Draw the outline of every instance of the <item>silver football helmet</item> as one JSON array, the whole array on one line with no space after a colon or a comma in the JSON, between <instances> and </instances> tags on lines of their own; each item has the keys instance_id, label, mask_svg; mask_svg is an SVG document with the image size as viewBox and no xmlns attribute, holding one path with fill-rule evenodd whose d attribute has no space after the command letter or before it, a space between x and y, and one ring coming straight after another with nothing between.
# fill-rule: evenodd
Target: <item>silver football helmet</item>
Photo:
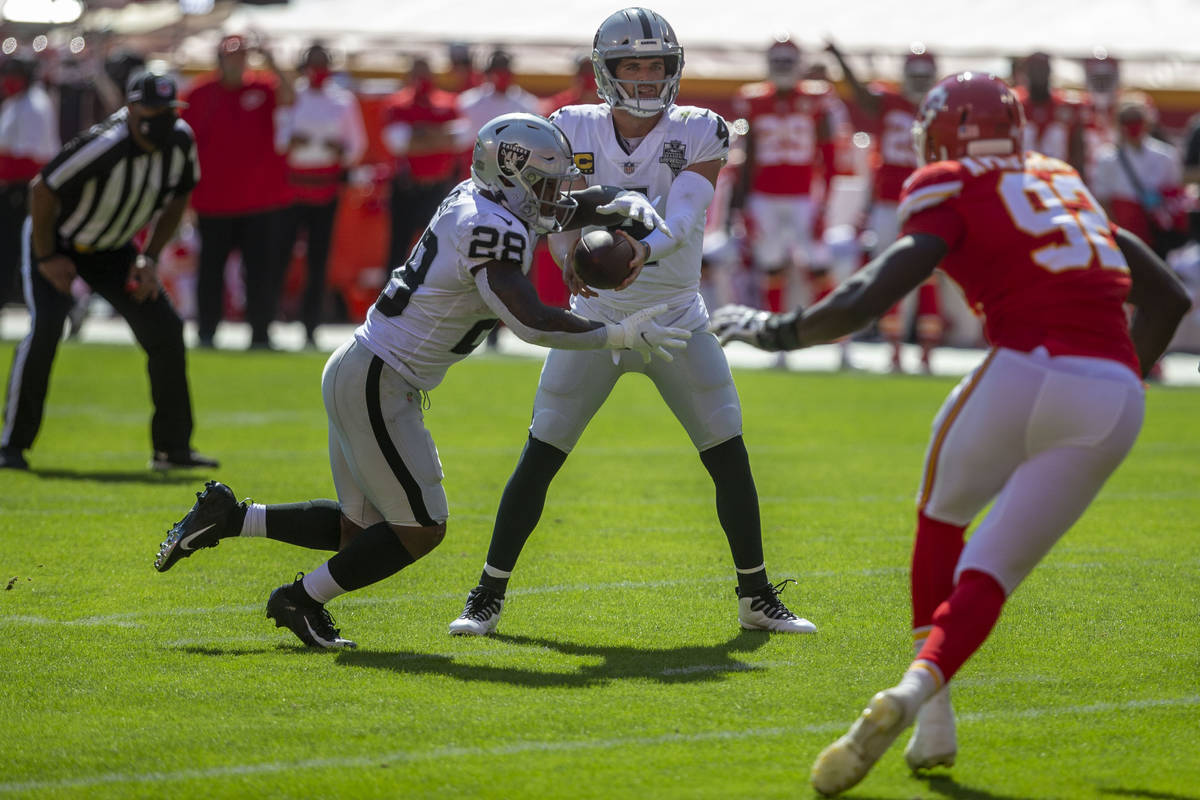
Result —
<instances>
[{"instance_id":1,"label":"silver football helmet","mask_svg":"<svg viewBox=\"0 0 1200 800\"><path fill-rule=\"evenodd\" d=\"M613 108L620 108L638 117L651 117L665 110L677 97L684 61L684 52L670 24L660 15L648 9L633 7L613 13L602 23L596 33L591 56L599 95ZM623 58L643 58L660 57L664 59L667 77L660 81L624 81L634 85L632 94L628 93L615 76L617 62ZM641 97L638 89L644 85L654 86L656 90L654 97Z\"/></svg>"},{"instance_id":2,"label":"silver football helmet","mask_svg":"<svg viewBox=\"0 0 1200 800\"><path fill-rule=\"evenodd\" d=\"M581 175L574 162L570 144L560 129L547 119L530 113L510 113L493 118L481 128L474 147L470 174L476 185L496 196L497 201L541 234L562 231L578 205L570 195L569 184Z\"/></svg>"}]
</instances>

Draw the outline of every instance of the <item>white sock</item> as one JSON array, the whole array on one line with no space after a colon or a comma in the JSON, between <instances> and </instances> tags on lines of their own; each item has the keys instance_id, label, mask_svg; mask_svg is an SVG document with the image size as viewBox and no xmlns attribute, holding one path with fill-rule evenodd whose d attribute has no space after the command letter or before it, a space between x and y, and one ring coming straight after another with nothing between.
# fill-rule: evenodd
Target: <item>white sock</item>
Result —
<instances>
[{"instance_id":1,"label":"white sock","mask_svg":"<svg viewBox=\"0 0 1200 800\"><path fill-rule=\"evenodd\" d=\"M240 536L251 537L266 537L266 505L258 503L252 503L248 507L244 518Z\"/></svg>"},{"instance_id":2,"label":"white sock","mask_svg":"<svg viewBox=\"0 0 1200 800\"><path fill-rule=\"evenodd\" d=\"M306 574L301 582L305 591L313 600L323 604L347 592L331 577L327 562L314 570Z\"/></svg>"},{"instance_id":3,"label":"white sock","mask_svg":"<svg viewBox=\"0 0 1200 800\"><path fill-rule=\"evenodd\" d=\"M911 709L919 709L944 683L940 676L940 671L934 664L919 660L914 662L905 673L900 682L896 687Z\"/></svg>"},{"instance_id":4,"label":"white sock","mask_svg":"<svg viewBox=\"0 0 1200 800\"><path fill-rule=\"evenodd\" d=\"M504 571L485 563L483 571L488 575L495 578L507 579L507 578L511 577L511 571Z\"/></svg>"}]
</instances>

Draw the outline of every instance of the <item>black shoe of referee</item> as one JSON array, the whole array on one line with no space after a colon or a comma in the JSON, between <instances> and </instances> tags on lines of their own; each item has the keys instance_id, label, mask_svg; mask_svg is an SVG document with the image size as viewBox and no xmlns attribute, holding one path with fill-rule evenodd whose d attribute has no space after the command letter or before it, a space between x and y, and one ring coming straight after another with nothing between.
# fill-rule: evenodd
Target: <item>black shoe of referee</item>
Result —
<instances>
[{"instance_id":1,"label":"black shoe of referee","mask_svg":"<svg viewBox=\"0 0 1200 800\"><path fill-rule=\"evenodd\" d=\"M208 468L219 468L219 462L215 459L202 455L191 449L171 451L155 451L149 465L151 469L158 471L165 471L173 469Z\"/></svg>"}]
</instances>

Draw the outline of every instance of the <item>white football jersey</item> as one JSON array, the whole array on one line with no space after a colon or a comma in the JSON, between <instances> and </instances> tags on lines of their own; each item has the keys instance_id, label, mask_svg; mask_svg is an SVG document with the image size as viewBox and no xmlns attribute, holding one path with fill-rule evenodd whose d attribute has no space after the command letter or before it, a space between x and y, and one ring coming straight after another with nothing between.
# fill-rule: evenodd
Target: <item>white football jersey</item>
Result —
<instances>
[{"instance_id":1,"label":"white football jersey","mask_svg":"<svg viewBox=\"0 0 1200 800\"><path fill-rule=\"evenodd\" d=\"M564 131L573 149L576 164L589 185L604 184L638 191L646 196L664 218L668 193L676 176L689 165L727 158L729 143L728 129L723 119L713 111L693 106L670 106L653 129L627 154L619 143L612 119L611 107L606 104L565 106L549 117ZM673 313L662 323L692 327L705 324L707 316L699 291L704 222L702 215L692 230L672 230L673 235L686 243L676 252L646 265L633 285L621 291L598 290L599 297L589 300L589 307L603 306L615 313L606 315L615 320L653 304L667 303Z\"/></svg>"},{"instance_id":2,"label":"white football jersey","mask_svg":"<svg viewBox=\"0 0 1200 800\"><path fill-rule=\"evenodd\" d=\"M495 260L521 264L522 273L529 274L536 237L514 214L486 196L468 179L454 188L442 202L407 261L393 270L389 281L354 337L388 364L414 387L429 391L441 382L448 368L471 353L498 321L476 288L474 273L486 263Z\"/></svg>"}]
</instances>

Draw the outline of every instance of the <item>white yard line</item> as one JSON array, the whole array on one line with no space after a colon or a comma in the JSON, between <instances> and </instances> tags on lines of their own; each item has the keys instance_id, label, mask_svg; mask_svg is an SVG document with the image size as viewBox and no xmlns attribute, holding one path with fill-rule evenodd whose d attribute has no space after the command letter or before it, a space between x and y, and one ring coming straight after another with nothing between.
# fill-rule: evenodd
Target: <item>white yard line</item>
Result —
<instances>
[{"instance_id":1,"label":"white yard line","mask_svg":"<svg viewBox=\"0 0 1200 800\"><path fill-rule=\"evenodd\" d=\"M275 774L302 770L367 768L376 766L458 759L486 760L528 753L558 753L672 746L677 744L748 740L818 733L833 733L843 731L852 720L849 712L845 719L799 726L728 730L586 740L518 741L492 746L444 746L425 749L395 751L366 756L227 765L218 767L137 773L117 772L70 778L0 783L0 794L125 784L163 784L184 781ZM1200 695L1174 698L1152 698L1115 703L1104 703L1059 707L1044 707L993 712L974 712L958 715L961 722L987 722L1021 719L1103 714L1200 705Z\"/></svg>"}]
</instances>

